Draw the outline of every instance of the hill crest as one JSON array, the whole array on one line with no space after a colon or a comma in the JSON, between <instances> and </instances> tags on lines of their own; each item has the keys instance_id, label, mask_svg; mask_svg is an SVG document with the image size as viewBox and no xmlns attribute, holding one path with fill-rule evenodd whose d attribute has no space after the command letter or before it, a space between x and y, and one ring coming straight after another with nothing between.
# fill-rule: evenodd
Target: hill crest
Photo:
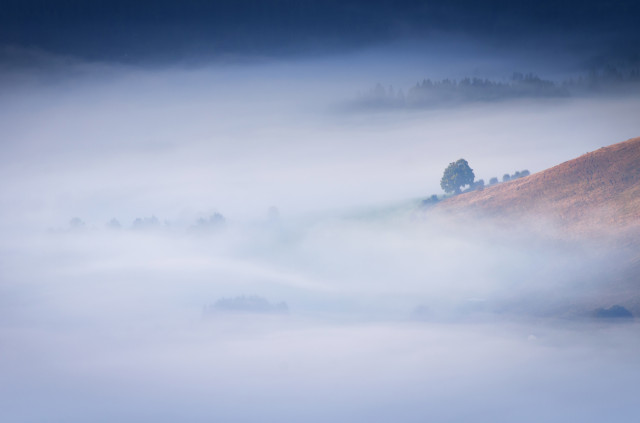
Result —
<instances>
[{"instance_id":1,"label":"hill crest","mask_svg":"<svg viewBox=\"0 0 640 423\"><path fill-rule=\"evenodd\" d=\"M522 218L535 217L548 219L555 222L562 228L572 232L612 232L631 228L640 229L640 137L598 149L540 172L522 178L451 197L436 205L436 210L462 214L469 213L499 217L511 217Z\"/></svg>"}]
</instances>

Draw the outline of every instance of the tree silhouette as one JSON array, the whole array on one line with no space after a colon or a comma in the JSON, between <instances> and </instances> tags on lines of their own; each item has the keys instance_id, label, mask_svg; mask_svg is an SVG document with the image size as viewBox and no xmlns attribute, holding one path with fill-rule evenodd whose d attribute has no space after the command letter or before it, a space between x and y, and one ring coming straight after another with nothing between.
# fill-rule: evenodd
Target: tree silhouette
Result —
<instances>
[{"instance_id":1,"label":"tree silhouette","mask_svg":"<svg viewBox=\"0 0 640 423\"><path fill-rule=\"evenodd\" d=\"M445 170L440 185L445 192L459 194L462 186L473 184L475 177L473 171L469 166L467 161L463 159L460 159L455 162L450 163L448 167Z\"/></svg>"}]
</instances>

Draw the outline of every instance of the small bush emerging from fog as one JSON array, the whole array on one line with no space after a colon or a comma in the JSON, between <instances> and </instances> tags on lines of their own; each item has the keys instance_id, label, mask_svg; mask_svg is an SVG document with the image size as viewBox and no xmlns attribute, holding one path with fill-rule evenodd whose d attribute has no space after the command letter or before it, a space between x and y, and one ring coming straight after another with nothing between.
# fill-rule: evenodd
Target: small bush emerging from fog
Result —
<instances>
[{"instance_id":1,"label":"small bush emerging from fog","mask_svg":"<svg viewBox=\"0 0 640 423\"><path fill-rule=\"evenodd\" d=\"M275 303L271 303L264 298L256 295L252 295L250 296L242 296L231 298L224 298L220 299L213 304L204 307L204 314L209 315L228 312L237 313L249 313L272 314L284 314L288 313L288 306L285 302Z\"/></svg>"},{"instance_id":2,"label":"small bush emerging from fog","mask_svg":"<svg viewBox=\"0 0 640 423\"><path fill-rule=\"evenodd\" d=\"M107 228L112 229L119 230L117 229L122 229L122 227L120 223L117 219L114 218L106 224Z\"/></svg>"},{"instance_id":3,"label":"small bush emerging from fog","mask_svg":"<svg viewBox=\"0 0 640 423\"><path fill-rule=\"evenodd\" d=\"M136 218L133 223L132 225L134 229L148 229L157 227L161 224L156 216L151 216L153 217L145 218Z\"/></svg>"},{"instance_id":4,"label":"small bush emerging from fog","mask_svg":"<svg viewBox=\"0 0 640 423\"><path fill-rule=\"evenodd\" d=\"M606 318L604 319L613 318L621 318L626 319L633 318L632 314L629 310L624 307L620 305L614 305L608 308L599 308L594 311L594 317L599 318Z\"/></svg>"},{"instance_id":5,"label":"small bush emerging from fog","mask_svg":"<svg viewBox=\"0 0 640 423\"><path fill-rule=\"evenodd\" d=\"M218 229L224 226L226 222L226 220L222 214L216 212L207 218L200 218L197 220L195 225L191 227L192 230L201 231L206 231Z\"/></svg>"},{"instance_id":6,"label":"small bush emerging from fog","mask_svg":"<svg viewBox=\"0 0 640 423\"><path fill-rule=\"evenodd\" d=\"M429 197L430 198L425 199L422 201L422 205L425 206L436 204L439 200L437 195L434 194Z\"/></svg>"},{"instance_id":7,"label":"small bush emerging from fog","mask_svg":"<svg viewBox=\"0 0 640 423\"><path fill-rule=\"evenodd\" d=\"M77 217L73 217L69 222L69 229L72 230L79 230L84 229L86 225L85 224L83 220Z\"/></svg>"}]
</instances>

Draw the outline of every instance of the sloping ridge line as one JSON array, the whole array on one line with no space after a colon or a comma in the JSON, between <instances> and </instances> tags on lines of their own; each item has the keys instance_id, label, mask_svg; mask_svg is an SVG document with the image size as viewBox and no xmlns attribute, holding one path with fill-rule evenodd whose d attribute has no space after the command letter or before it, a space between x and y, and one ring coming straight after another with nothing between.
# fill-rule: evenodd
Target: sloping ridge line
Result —
<instances>
[{"instance_id":1,"label":"sloping ridge line","mask_svg":"<svg viewBox=\"0 0 640 423\"><path fill-rule=\"evenodd\" d=\"M534 215L552 218L565 225L573 227L609 225L620 226L640 226L640 137L599 149L540 172L522 178L451 197L439 203L436 207L441 210L457 212L475 212L495 215L528 216Z\"/></svg>"}]
</instances>

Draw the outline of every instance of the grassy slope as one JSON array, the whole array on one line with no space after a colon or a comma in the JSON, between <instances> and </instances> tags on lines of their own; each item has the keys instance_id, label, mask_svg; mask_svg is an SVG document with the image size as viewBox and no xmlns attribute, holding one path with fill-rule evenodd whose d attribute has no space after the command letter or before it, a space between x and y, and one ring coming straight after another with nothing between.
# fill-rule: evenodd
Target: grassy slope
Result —
<instances>
[{"instance_id":1,"label":"grassy slope","mask_svg":"<svg viewBox=\"0 0 640 423\"><path fill-rule=\"evenodd\" d=\"M452 197L438 204L437 209L443 211L462 213L472 212L500 217L541 217L555 221L564 228L574 233L613 232L640 228L640 138L636 138L599 149L551 168L520 179Z\"/></svg>"},{"instance_id":2,"label":"grassy slope","mask_svg":"<svg viewBox=\"0 0 640 423\"><path fill-rule=\"evenodd\" d=\"M535 231L537 222L554 222L557 230L553 232L561 238L571 238L575 240L595 240L600 244L615 248L622 248L630 253L621 260L615 260L608 264L608 279L600 282L598 291L584 293L585 299L572 299L571 307L586 310L605 305L622 304L633 312L636 317L640 315L640 201L640 137L599 149L530 176L452 197L437 204L432 210L455 216L467 217L472 216L490 217L492 222L510 231L514 224L523 224Z\"/></svg>"}]
</instances>

